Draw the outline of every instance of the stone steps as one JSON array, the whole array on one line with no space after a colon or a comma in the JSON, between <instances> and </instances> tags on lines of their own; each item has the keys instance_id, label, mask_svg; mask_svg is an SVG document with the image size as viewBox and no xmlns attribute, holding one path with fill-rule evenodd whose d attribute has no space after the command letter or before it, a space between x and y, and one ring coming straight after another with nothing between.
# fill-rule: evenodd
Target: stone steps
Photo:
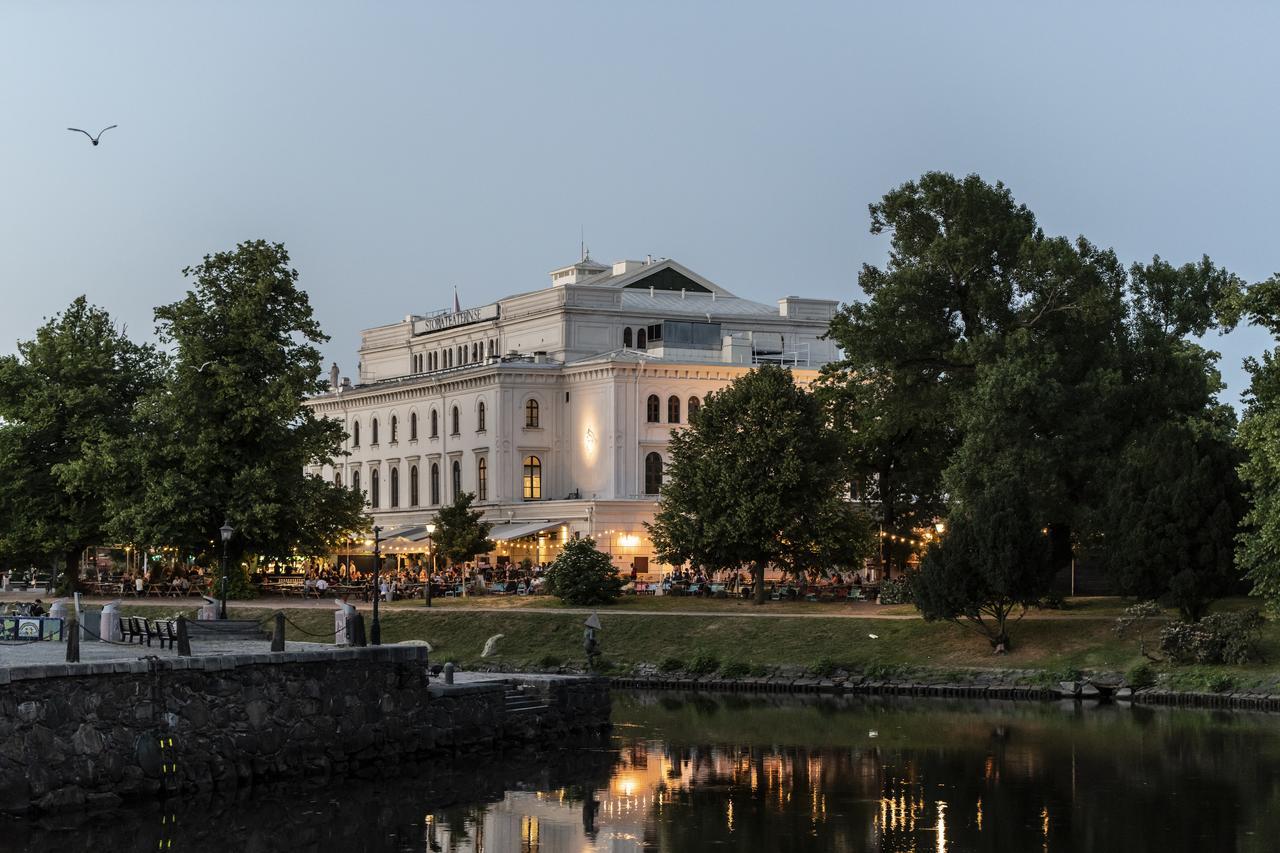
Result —
<instances>
[{"instance_id":1,"label":"stone steps","mask_svg":"<svg viewBox=\"0 0 1280 853\"><path fill-rule=\"evenodd\" d=\"M525 694L519 690L506 690L504 694L504 707L507 714L512 715L535 713L547 710L549 706L538 697L530 696Z\"/></svg>"}]
</instances>

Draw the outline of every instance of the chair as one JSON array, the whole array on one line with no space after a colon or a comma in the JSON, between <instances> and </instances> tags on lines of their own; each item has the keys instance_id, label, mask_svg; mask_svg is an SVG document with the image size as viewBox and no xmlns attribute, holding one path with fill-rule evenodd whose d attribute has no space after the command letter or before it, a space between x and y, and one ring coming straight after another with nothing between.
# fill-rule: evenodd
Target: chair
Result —
<instances>
[{"instance_id":1,"label":"chair","mask_svg":"<svg viewBox=\"0 0 1280 853\"><path fill-rule=\"evenodd\" d=\"M145 635L138 617L122 617L119 619L122 638L125 642L132 643L136 640L140 645L143 643Z\"/></svg>"},{"instance_id":2,"label":"chair","mask_svg":"<svg viewBox=\"0 0 1280 853\"><path fill-rule=\"evenodd\" d=\"M161 650L165 648L167 642L169 649L176 649L177 634L175 623L169 620L164 620L155 622L156 631L156 635L159 640Z\"/></svg>"}]
</instances>

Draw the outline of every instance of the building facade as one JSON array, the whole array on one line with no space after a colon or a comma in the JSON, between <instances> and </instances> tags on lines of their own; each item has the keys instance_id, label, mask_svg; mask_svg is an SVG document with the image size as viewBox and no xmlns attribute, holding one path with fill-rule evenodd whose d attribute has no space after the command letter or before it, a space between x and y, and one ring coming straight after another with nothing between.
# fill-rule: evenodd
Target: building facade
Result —
<instances>
[{"instance_id":1,"label":"building facade","mask_svg":"<svg viewBox=\"0 0 1280 853\"><path fill-rule=\"evenodd\" d=\"M317 414L340 421L346 430L345 457L311 472L364 492L370 513L391 538L410 542L424 538L422 527L461 491L474 493L499 545L489 561L551 560L567 537L590 535L624 573L634 568L640 576L660 571L643 524L653 519L673 432L684 428L705 397L763 362L790 366L799 382L812 382L821 366L839 356L833 344L823 339L837 302L786 296L773 306L742 299L672 260L623 261L604 266L585 256L578 263L553 271L549 287L508 297L487 305L418 316L363 332L357 382L341 379L335 364L329 392L308 401Z\"/></svg>"}]
</instances>

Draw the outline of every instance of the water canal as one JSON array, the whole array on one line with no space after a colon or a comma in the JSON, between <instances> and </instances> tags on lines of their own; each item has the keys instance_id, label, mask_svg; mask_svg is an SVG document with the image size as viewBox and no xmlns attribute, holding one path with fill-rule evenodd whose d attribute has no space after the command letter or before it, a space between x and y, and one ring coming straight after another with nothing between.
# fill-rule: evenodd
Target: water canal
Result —
<instances>
[{"instance_id":1,"label":"water canal","mask_svg":"<svg viewBox=\"0 0 1280 853\"><path fill-rule=\"evenodd\" d=\"M591 851L878 851L882 853L994 851L1268 851L1280 848L1280 718L1258 714L1099 706L890 699L619 693L614 698L614 732L604 739L479 760L396 769L392 774L311 785L271 785L228 798L203 798L132 807L97 816L74 814L2 822L3 849L15 851L87 850L307 851L317 853L464 851L468 853L587 853Z\"/></svg>"}]
</instances>

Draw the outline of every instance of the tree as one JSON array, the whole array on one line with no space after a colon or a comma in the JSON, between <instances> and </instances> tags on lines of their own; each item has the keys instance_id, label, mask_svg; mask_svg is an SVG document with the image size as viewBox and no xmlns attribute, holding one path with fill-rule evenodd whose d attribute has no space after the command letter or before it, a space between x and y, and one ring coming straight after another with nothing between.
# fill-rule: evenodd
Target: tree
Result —
<instances>
[{"instance_id":1,"label":"tree","mask_svg":"<svg viewBox=\"0 0 1280 853\"><path fill-rule=\"evenodd\" d=\"M1014 478L1005 479L952 514L947 534L929 548L913 581L914 602L926 620L948 620L974 628L991 642L996 651L1010 650L1009 619L1017 609L1023 613L1047 593L1054 573L1051 538L1035 514L1036 499Z\"/></svg>"},{"instance_id":2,"label":"tree","mask_svg":"<svg viewBox=\"0 0 1280 853\"><path fill-rule=\"evenodd\" d=\"M867 550L866 526L850 518L858 510L848 499L848 482L839 461L839 443L815 396L795 384L789 370L765 364L706 398L695 423L672 438L669 465L654 523L647 526L659 558L674 564L690 562L715 571L749 568L754 579L756 604L764 603L764 570L770 563L803 570L853 562Z\"/></svg>"},{"instance_id":3,"label":"tree","mask_svg":"<svg viewBox=\"0 0 1280 853\"><path fill-rule=\"evenodd\" d=\"M53 557L64 571L63 591L76 589L79 556L86 547L106 542L112 507L121 497L135 494L141 472L129 463L129 449L138 442L133 419L136 404L156 387L161 360L153 348L132 343L106 312L79 298L39 329L33 340L18 343L18 355L0 358L0 513L6 521L0 535L0 552L8 558Z\"/></svg>"},{"instance_id":4,"label":"tree","mask_svg":"<svg viewBox=\"0 0 1280 853\"><path fill-rule=\"evenodd\" d=\"M1015 476L1027 480L1053 544L1055 563L1066 563L1074 546L1105 551L1106 514L1121 456L1134 441L1168 423L1212 422L1218 415L1216 355L1186 339L1214 327L1240 287L1238 279L1206 259L1176 267L1159 258L1127 268L1113 254L1084 240L1045 236L1031 212L1000 183L930 172L891 191L871 209L871 231L890 234L890 258L883 268L864 266L858 281L867 299L844 307L832 323L830 335L841 346L845 359L825 369L820 390L834 421L846 431L846 462L887 533L905 534ZM886 565L903 558L887 535L882 556Z\"/></svg>"},{"instance_id":5,"label":"tree","mask_svg":"<svg viewBox=\"0 0 1280 853\"><path fill-rule=\"evenodd\" d=\"M617 600L625 584L609 556L596 549L595 541L591 537L567 541L560 554L547 571L547 586L550 593L573 605L598 605L611 604Z\"/></svg>"},{"instance_id":6,"label":"tree","mask_svg":"<svg viewBox=\"0 0 1280 853\"><path fill-rule=\"evenodd\" d=\"M1231 442L1230 424L1233 419L1227 411L1221 424L1191 426L1169 422L1134 438L1123 452L1109 492L1099 558L1109 567L1124 594L1149 599L1169 594L1185 621L1197 622L1206 614L1209 602L1231 592L1238 580L1234 564L1234 542L1245 507L1236 468L1242 459Z\"/></svg>"},{"instance_id":7,"label":"tree","mask_svg":"<svg viewBox=\"0 0 1280 853\"><path fill-rule=\"evenodd\" d=\"M303 472L308 465L330 464L341 451L342 425L317 416L303 404L306 397L324 390L318 344L327 340L313 317L308 298L299 287L284 246L260 241L240 243L234 251L216 253L182 272L195 284L182 300L156 309L159 336L176 350L173 367L165 386L143 403L138 417L154 438L139 450L146 486L143 499L118 516L116 528L144 541L172 543L191 553L215 558L220 547L218 530L226 519L236 529L230 555L237 565L243 554L277 556L324 553L340 538L365 526L362 495Z\"/></svg>"},{"instance_id":8,"label":"tree","mask_svg":"<svg viewBox=\"0 0 1280 853\"><path fill-rule=\"evenodd\" d=\"M493 525L482 520L484 511L470 509L475 497L473 493L463 492L456 495L452 504L442 507L433 519L436 529L432 537L439 554L449 560L451 566L473 560L478 554L490 552L494 547L494 542L487 537Z\"/></svg>"}]
</instances>

